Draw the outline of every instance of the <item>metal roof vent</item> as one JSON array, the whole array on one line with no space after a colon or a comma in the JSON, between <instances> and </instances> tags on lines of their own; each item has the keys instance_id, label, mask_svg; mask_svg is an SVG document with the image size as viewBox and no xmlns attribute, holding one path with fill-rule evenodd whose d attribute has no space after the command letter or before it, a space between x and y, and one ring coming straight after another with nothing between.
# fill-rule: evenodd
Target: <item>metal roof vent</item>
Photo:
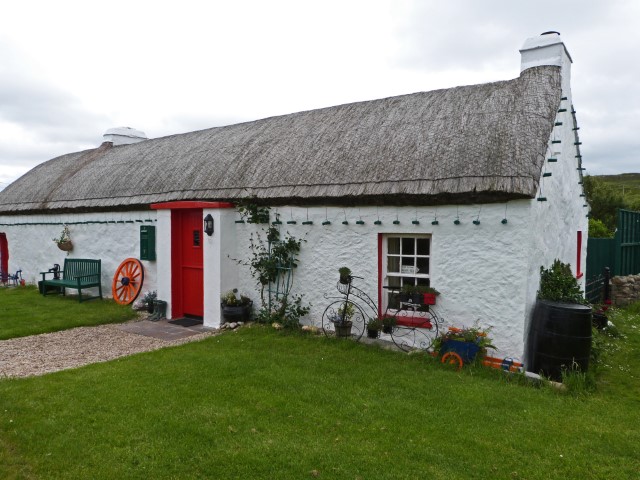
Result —
<instances>
[{"instance_id":1,"label":"metal roof vent","mask_svg":"<svg viewBox=\"0 0 640 480\"><path fill-rule=\"evenodd\" d=\"M148 138L144 132L128 127L115 127L107 130L103 136L104 142L111 142L114 146L138 143L148 139Z\"/></svg>"}]
</instances>

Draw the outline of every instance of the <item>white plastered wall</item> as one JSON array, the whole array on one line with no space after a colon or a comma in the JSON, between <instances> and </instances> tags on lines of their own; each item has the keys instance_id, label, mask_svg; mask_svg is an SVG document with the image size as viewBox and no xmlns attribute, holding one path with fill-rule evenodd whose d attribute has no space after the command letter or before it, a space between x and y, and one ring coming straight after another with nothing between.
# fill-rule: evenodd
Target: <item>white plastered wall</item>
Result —
<instances>
[{"instance_id":1,"label":"white plastered wall","mask_svg":"<svg viewBox=\"0 0 640 480\"><path fill-rule=\"evenodd\" d=\"M303 241L298 267L295 271L292 293L304 295L304 301L313 304L305 323L320 325L323 311L329 302L323 295L337 295L338 267L348 266L356 276L365 277L357 284L378 303L378 234L430 234L432 239L431 258L431 285L441 292L436 309L447 325L470 326L477 320L483 327L492 327L492 333L499 355L520 359L523 353L529 263L531 228L531 199L497 204L430 207L363 207L359 208L315 207L283 207L271 209L272 221L276 211L280 214L282 235L288 233ZM250 255L250 236L266 238L261 226L248 224L234 224L238 259L248 259ZM240 292L252 297L256 305L260 306L259 289L247 266L235 265L239 272L237 284L228 284L226 289L239 288ZM313 221L313 225L301 225L307 219ZM332 221L330 225L322 226L324 220ZM431 223L437 215L438 226ZM296 225L286 224L292 219L296 221ZM472 224L475 219L481 220L479 225ZM453 224L456 218L460 219L460 225ZM401 222L397 226L392 223L397 219ZM364 225L355 224L362 218ZM383 224L373 224L378 218ZM348 225L341 224L347 218Z\"/></svg>"},{"instance_id":2,"label":"white plastered wall","mask_svg":"<svg viewBox=\"0 0 640 480\"><path fill-rule=\"evenodd\" d=\"M559 105L554 128L548 143L543 172L551 175L541 177L540 185L532 206L532 230L538 233L530 237L529 283L527 287L527 303L525 337L527 333L531 314L539 287L540 267L549 268L555 259L571 264L574 274L586 272L586 262L588 231L588 207L581 182L579 152L576 142L576 127L570 83L572 60L558 35L547 35L526 40L523 48L522 69L547 64L560 66L562 79L562 99ZM580 256L580 265L576 265L578 256L577 245L578 232L582 232L582 242ZM585 279L583 275L578 281L583 289ZM537 201L540 197L546 201Z\"/></svg>"},{"instance_id":3,"label":"white plastered wall","mask_svg":"<svg viewBox=\"0 0 640 480\"><path fill-rule=\"evenodd\" d=\"M121 262L129 257L140 258L140 225L156 225L156 213L152 211L133 211L131 212L114 212L71 214L0 216L0 232L6 233L9 247L9 271L14 272L21 268L23 278L29 283L36 284L41 278L40 272L46 271L56 263L62 267L66 258L80 258L101 259L103 297L110 297L113 277ZM157 286L156 261L142 261L145 276L141 294L147 291L156 290ZM67 256L66 252L60 251L52 239L60 237L64 223L68 225L74 248ZM97 288L89 290L90 294L97 294ZM76 294L74 290L69 290L67 294Z\"/></svg>"},{"instance_id":4,"label":"white plastered wall","mask_svg":"<svg viewBox=\"0 0 640 480\"><path fill-rule=\"evenodd\" d=\"M214 220L214 233L210 236L204 235L204 313L204 326L216 328L221 325L221 294L236 287L238 283L238 264L233 260L236 256L235 209L223 209L204 209L203 217L210 213Z\"/></svg>"}]
</instances>

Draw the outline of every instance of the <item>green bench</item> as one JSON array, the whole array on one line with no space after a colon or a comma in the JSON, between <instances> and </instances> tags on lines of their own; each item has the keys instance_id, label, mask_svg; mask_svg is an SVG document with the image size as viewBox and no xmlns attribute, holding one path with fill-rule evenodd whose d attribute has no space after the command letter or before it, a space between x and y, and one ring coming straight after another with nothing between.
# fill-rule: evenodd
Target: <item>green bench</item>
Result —
<instances>
[{"instance_id":1,"label":"green bench","mask_svg":"<svg viewBox=\"0 0 640 480\"><path fill-rule=\"evenodd\" d=\"M77 289L79 294L79 302L83 302L82 289L97 287L99 288L99 296L102 300L101 277L101 259L65 259L63 268L60 278L46 279L46 275L51 274L52 276L55 272L40 272L42 276L42 287L41 292L45 297L47 294L47 287L58 287L64 295L66 288ZM83 300L90 300L98 297L87 297Z\"/></svg>"}]
</instances>

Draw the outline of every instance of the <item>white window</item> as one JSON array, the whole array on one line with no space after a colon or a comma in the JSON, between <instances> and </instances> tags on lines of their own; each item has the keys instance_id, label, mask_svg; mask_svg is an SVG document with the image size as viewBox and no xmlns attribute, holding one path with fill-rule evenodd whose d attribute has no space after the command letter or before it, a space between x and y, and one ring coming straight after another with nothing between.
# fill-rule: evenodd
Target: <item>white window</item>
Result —
<instances>
[{"instance_id":1,"label":"white window","mask_svg":"<svg viewBox=\"0 0 640 480\"><path fill-rule=\"evenodd\" d=\"M390 288L384 290L382 307L385 312L391 297L390 290L400 291L404 285L419 286L430 286L431 237L427 235L401 235L389 234L384 237L382 249L382 275L383 285Z\"/></svg>"}]
</instances>

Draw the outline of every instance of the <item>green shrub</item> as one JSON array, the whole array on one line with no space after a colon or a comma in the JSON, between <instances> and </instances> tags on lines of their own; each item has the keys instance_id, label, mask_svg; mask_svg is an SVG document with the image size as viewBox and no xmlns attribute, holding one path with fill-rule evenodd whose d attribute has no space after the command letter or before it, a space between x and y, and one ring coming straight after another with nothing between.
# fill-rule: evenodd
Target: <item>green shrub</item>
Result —
<instances>
[{"instance_id":1,"label":"green shrub","mask_svg":"<svg viewBox=\"0 0 640 480\"><path fill-rule=\"evenodd\" d=\"M545 269L542 265L540 268L540 288L537 294L538 299L569 303L587 304L584 295L577 282L571 270L570 264L562 263L559 259L555 259L550 269Z\"/></svg>"}]
</instances>

